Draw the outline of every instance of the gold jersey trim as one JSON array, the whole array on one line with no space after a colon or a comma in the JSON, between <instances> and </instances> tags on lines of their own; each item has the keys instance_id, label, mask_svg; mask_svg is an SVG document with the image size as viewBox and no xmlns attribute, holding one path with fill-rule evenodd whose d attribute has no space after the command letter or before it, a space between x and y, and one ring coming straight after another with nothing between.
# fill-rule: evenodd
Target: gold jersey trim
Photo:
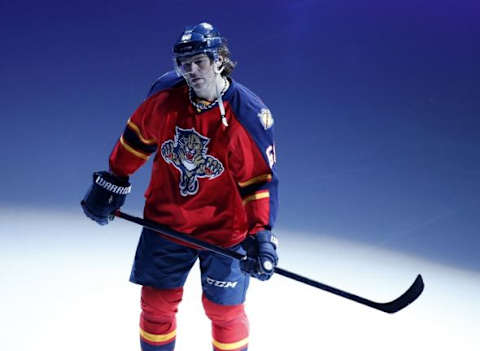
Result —
<instances>
[{"instance_id":1,"label":"gold jersey trim","mask_svg":"<svg viewBox=\"0 0 480 351\"><path fill-rule=\"evenodd\" d=\"M264 190L266 191L258 192L243 199L242 203L245 205L250 202L253 201L270 197L270 194L268 190Z\"/></svg>"},{"instance_id":2,"label":"gold jersey trim","mask_svg":"<svg viewBox=\"0 0 480 351\"><path fill-rule=\"evenodd\" d=\"M155 143L155 139L147 139L143 137L138 126L129 119L127 123L130 128L134 131L142 142L146 144L153 144Z\"/></svg>"},{"instance_id":3,"label":"gold jersey trim","mask_svg":"<svg viewBox=\"0 0 480 351\"><path fill-rule=\"evenodd\" d=\"M268 173L268 174L259 175L244 182L239 182L238 185L243 188L244 187L250 186L250 185L263 182L270 182L272 179L272 174Z\"/></svg>"},{"instance_id":4,"label":"gold jersey trim","mask_svg":"<svg viewBox=\"0 0 480 351\"><path fill-rule=\"evenodd\" d=\"M149 156L150 155L145 154L134 149L130 146L124 141L123 136L120 137L120 142L123 147L128 151L134 155L142 159L147 160L148 160Z\"/></svg>"}]
</instances>

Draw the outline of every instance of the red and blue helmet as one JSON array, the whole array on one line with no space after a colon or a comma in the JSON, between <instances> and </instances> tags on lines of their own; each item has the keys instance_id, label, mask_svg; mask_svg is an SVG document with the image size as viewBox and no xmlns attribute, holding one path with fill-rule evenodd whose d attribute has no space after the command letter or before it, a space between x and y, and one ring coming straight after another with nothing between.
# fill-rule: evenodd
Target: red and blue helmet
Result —
<instances>
[{"instance_id":1,"label":"red and blue helmet","mask_svg":"<svg viewBox=\"0 0 480 351\"><path fill-rule=\"evenodd\" d=\"M225 40L215 28L209 23L204 22L194 26L186 27L181 35L174 45L173 52L175 62L178 66L180 58L188 57L203 53L207 54L212 60L216 60L218 56L218 49L225 44Z\"/></svg>"}]
</instances>

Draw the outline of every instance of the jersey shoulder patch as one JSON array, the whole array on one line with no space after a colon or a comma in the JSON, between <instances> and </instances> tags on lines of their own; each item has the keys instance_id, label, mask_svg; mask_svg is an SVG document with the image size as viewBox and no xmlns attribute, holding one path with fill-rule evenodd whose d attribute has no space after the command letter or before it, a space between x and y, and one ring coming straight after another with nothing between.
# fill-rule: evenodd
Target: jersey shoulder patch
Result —
<instances>
[{"instance_id":1,"label":"jersey shoulder patch","mask_svg":"<svg viewBox=\"0 0 480 351\"><path fill-rule=\"evenodd\" d=\"M230 102L234 112L239 121L250 130L256 130L257 132L264 131L268 131L273 127L274 121L271 111L257 95L240 83L235 82L234 86L235 90Z\"/></svg>"},{"instance_id":2,"label":"jersey shoulder patch","mask_svg":"<svg viewBox=\"0 0 480 351\"><path fill-rule=\"evenodd\" d=\"M262 100L254 93L246 87L238 82L234 82L234 92L230 102L237 117L243 124L246 123L249 125L264 125L261 120L265 120L264 115L269 115L271 118L271 114L269 110ZM265 126L271 126L270 122L266 122Z\"/></svg>"},{"instance_id":3,"label":"jersey shoulder patch","mask_svg":"<svg viewBox=\"0 0 480 351\"><path fill-rule=\"evenodd\" d=\"M148 93L146 99L157 93L161 91L173 88L180 85L186 81L174 71L169 71L161 76L155 80L150 89Z\"/></svg>"}]
</instances>

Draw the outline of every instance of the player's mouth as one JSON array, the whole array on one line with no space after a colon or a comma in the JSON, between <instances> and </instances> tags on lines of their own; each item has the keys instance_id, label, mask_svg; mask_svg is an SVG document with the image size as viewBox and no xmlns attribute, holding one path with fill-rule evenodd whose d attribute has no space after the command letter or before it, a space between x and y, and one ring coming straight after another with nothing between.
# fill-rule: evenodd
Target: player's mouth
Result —
<instances>
[{"instance_id":1,"label":"player's mouth","mask_svg":"<svg viewBox=\"0 0 480 351\"><path fill-rule=\"evenodd\" d=\"M202 80L204 79L200 77L193 77L195 78L190 78L191 83L197 83L201 81Z\"/></svg>"}]
</instances>

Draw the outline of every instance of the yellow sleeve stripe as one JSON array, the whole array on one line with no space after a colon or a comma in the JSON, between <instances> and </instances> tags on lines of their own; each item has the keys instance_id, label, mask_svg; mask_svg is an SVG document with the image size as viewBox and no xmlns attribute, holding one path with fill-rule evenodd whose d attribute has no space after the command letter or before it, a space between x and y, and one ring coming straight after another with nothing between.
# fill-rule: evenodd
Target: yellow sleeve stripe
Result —
<instances>
[{"instance_id":1,"label":"yellow sleeve stripe","mask_svg":"<svg viewBox=\"0 0 480 351\"><path fill-rule=\"evenodd\" d=\"M120 142L123 147L128 151L134 155L145 160L149 159L149 155L145 154L134 149L130 146L124 141L123 136L120 137Z\"/></svg>"},{"instance_id":2,"label":"yellow sleeve stripe","mask_svg":"<svg viewBox=\"0 0 480 351\"><path fill-rule=\"evenodd\" d=\"M127 123L130 128L135 131L135 132L141 141L146 144L151 144L155 143L155 139L145 139L141 134L139 127L130 120L132 119L129 119Z\"/></svg>"},{"instance_id":3,"label":"yellow sleeve stripe","mask_svg":"<svg viewBox=\"0 0 480 351\"><path fill-rule=\"evenodd\" d=\"M140 334L142 338L148 341L153 342L163 342L168 341L176 337L176 329L171 332L167 334L152 334L147 332L142 329L140 329Z\"/></svg>"},{"instance_id":4,"label":"yellow sleeve stripe","mask_svg":"<svg viewBox=\"0 0 480 351\"><path fill-rule=\"evenodd\" d=\"M232 350L237 349L244 346L248 344L248 338L246 338L237 342L231 343L221 343L215 340L212 341L213 345L217 348L221 350Z\"/></svg>"},{"instance_id":5,"label":"yellow sleeve stripe","mask_svg":"<svg viewBox=\"0 0 480 351\"><path fill-rule=\"evenodd\" d=\"M243 199L242 203L245 205L250 202L256 200L267 198L271 197L270 196L269 192L267 189L266 191L258 192L247 197Z\"/></svg>"},{"instance_id":6,"label":"yellow sleeve stripe","mask_svg":"<svg viewBox=\"0 0 480 351\"><path fill-rule=\"evenodd\" d=\"M272 175L270 174L264 174L250 179L244 182L240 182L238 183L241 188L249 186L253 184L264 182L270 182L272 179Z\"/></svg>"}]
</instances>

